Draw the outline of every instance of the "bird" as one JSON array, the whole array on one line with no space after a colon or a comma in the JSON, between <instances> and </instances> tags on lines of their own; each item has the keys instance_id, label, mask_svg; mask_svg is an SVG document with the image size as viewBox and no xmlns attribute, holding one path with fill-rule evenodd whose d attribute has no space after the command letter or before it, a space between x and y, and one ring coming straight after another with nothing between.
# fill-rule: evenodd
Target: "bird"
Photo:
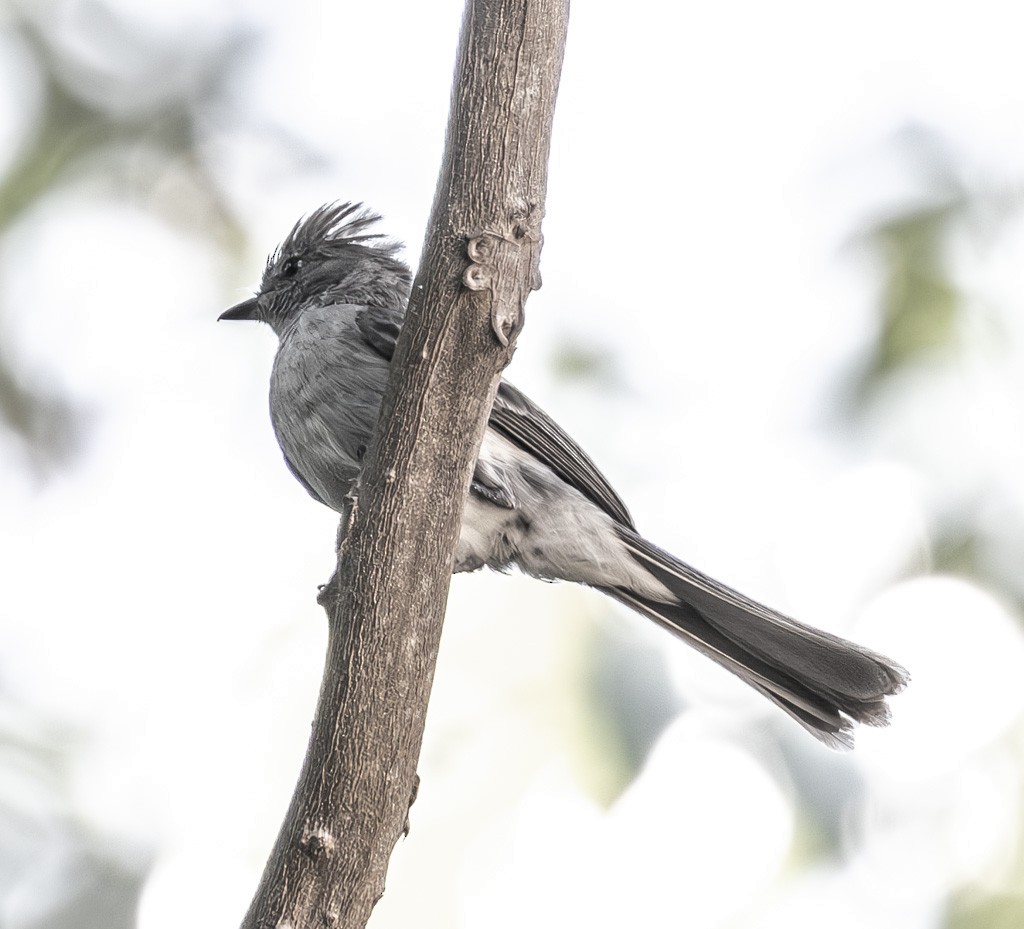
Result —
<instances>
[{"instance_id":1,"label":"bird","mask_svg":"<svg viewBox=\"0 0 1024 929\"><path fill-rule=\"evenodd\" d=\"M840 751L854 747L854 723L885 727L891 720L886 698L902 691L910 677L893 659L791 618L732 590L641 536L625 504L588 455L551 417L508 381L500 381L470 484L454 559L454 572L514 568L539 579L568 581L594 588L650 619L730 671L780 707L823 744ZM256 294L221 313L219 320L255 320L269 325L279 340L270 378L270 419L287 468L315 500L345 515L377 417L412 285L411 269L398 257L401 244L374 229L382 218L359 202L330 202L303 216L269 257Z\"/></svg>"}]
</instances>

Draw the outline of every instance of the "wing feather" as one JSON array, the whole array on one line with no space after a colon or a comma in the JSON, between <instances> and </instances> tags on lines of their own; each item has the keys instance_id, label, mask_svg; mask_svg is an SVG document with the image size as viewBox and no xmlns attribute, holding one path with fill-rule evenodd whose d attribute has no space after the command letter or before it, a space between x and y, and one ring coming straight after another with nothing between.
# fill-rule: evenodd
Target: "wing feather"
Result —
<instances>
[{"instance_id":1,"label":"wing feather","mask_svg":"<svg viewBox=\"0 0 1024 929\"><path fill-rule=\"evenodd\" d=\"M489 421L490 427L549 468L564 481L581 493L615 520L626 527L636 528L624 503L590 458L562 428L519 390L504 380L499 386ZM388 361L392 359L402 321L402 311L377 307L367 307L357 316L357 325L366 343ZM511 493L502 494L494 485L493 475L488 481L478 465L473 490L500 506L513 507Z\"/></svg>"},{"instance_id":2,"label":"wing feather","mask_svg":"<svg viewBox=\"0 0 1024 929\"><path fill-rule=\"evenodd\" d=\"M491 428L546 465L568 484L576 489L619 523L633 529L634 523L624 503L590 458L562 428L520 391L508 382L501 381L489 422Z\"/></svg>"}]
</instances>

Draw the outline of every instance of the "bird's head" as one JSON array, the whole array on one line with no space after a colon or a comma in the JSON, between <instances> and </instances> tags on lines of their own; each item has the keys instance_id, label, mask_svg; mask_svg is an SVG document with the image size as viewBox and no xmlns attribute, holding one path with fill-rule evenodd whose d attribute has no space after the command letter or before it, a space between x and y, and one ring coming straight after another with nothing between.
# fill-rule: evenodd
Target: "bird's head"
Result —
<instances>
[{"instance_id":1,"label":"bird's head","mask_svg":"<svg viewBox=\"0 0 1024 929\"><path fill-rule=\"evenodd\" d=\"M362 204L345 202L324 205L299 221L269 259L256 295L221 313L220 320L258 320L269 324L279 336L307 307L340 304L372 305L402 309L407 302L411 280L409 267L394 257L400 245L380 234L365 231L381 218L364 208Z\"/></svg>"}]
</instances>

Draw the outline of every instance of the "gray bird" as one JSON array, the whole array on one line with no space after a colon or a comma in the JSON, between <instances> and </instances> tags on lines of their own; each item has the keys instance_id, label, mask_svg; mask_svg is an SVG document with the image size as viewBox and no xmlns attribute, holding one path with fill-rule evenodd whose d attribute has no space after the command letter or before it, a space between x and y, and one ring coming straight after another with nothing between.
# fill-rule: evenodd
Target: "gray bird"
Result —
<instances>
[{"instance_id":1,"label":"gray bird","mask_svg":"<svg viewBox=\"0 0 1024 929\"><path fill-rule=\"evenodd\" d=\"M617 493L573 439L516 388L501 381L466 500L454 571L516 568L537 578L566 580L593 587L650 618L731 671L782 708L822 742L836 749L853 747L853 721L881 727L890 721L885 698L900 691L909 680L905 670L889 659L836 636L805 626L724 586L642 538ZM263 321L280 338L270 383L270 417L287 466L313 498L343 514L374 425L411 287L411 270L396 257L399 245L369 230L380 218L356 203L327 204L298 222L268 261L257 295L223 312L219 319Z\"/></svg>"}]
</instances>

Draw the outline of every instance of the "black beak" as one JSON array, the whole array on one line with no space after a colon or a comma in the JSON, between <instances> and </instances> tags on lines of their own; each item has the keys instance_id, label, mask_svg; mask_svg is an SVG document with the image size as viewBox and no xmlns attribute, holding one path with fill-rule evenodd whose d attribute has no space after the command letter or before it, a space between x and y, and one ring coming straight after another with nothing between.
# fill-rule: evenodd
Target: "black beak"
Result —
<instances>
[{"instance_id":1,"label":"black beak","mask_svg":"<svg viewBox=\"0 0 1024 929\"><path fill-rule=\"evenodd\" d=\"M224 312L218 317L218 321L223 320L257 320L258 297L253 297L233 306Z\"/></svg>"}]
</instances>

